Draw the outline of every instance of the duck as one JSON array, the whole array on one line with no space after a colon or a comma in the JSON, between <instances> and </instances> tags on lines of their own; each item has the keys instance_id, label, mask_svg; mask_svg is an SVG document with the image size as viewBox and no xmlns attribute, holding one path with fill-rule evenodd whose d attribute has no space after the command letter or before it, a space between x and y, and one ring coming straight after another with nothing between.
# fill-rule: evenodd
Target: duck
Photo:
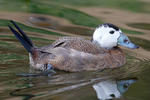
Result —
<instances>
[{"instance_id":1,"label":"duck","mask_svg":"<svg viewBox=\"0 0 150 100\"><path fill-rule=\"evenodd\" d=\"M117 26L110 23L106 23L102 24L97 27L96 28L93 34L92 40L90 40L80 37L68 37L70 36L61 37L50 44L45 46L39 47L35 46L31 40L25 33L14 21L10 21L15 28L14 29L11 25L7 25L11 31L24 47L27 51L29 54L29 60L30 66L31 68L36 70L45 71L49 70L53 68L54 69L70 72L92 71L107 69L105 68L116 68L120 67L126 63L126 58L125 54L119 46L123 46L132 49L136 49L140 47L133 43L129 40L129 39Z\"/></svg>"}]
</instances>

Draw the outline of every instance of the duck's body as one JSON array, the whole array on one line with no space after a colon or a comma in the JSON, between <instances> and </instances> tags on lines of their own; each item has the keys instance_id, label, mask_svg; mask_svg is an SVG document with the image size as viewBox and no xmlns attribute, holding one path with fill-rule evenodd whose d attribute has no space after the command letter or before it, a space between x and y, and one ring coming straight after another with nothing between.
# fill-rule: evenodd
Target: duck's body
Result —
<instances>
[{"instance_id":1,"label":"duck's body","mask_svg":"<svg viewBox=\"0 0 150 100\"><path fill-rule=\"evenodd\" d=\"M11 30L22 44L27 50L29 52L30 64L32 68L39 70L48 70L50 66L51 66L57 69L66 71L75 72L80 71L99 70L106 68L113 68L118 67L126 63L125 55L119 47L118 48L114 41L115 39L112 41L107 41L107 44L101 47L100 44L99 40L92 40L94 41L87 40L83 38L77 37L63 37L57 40L53 43L49 45L39 48L35 47L31 41L19 27L13 22L12 22L16 27L19 30L20 34L11 27L9 26ZM97 35L93 36L93 38L95 39L99 36ZM120 35L116 35L117 39L116 40L117 42ZM112 48L107 49L109 48L107 47L102 47L108 45ZM122 37L120 40L119 38L120 44L122 41ZM95 30L95 34L97 34L96 32ZM105 39L106 38L102 39L105 40ZM103 42L102 40L101 43ZM138 47L133 47L136 48Z\"/></svg>"},{"instance_id":2,"label":"duck's body","mask_svg":"<svg viewBox=\"0 0 150 100\"><path fill-rule=\"evenodd\" d=\"M97 44L83 38L75 37L62 37L54 42L53 44L36 49L40 51L47 52L45 53L39 54L39 56L37 60L37 62L46 62L50 63L53 67L57 69L62 70L73 72L79 71L96 70L100 70L106 68L113 68L118 67L124 64L125 62L125 56L121 49L118 47L114 48L110 50L105 49L98 46ZM31 58L33 58L31 54L29 58L33 60L30 61L31 66L34 66L33 59ZM40 60L42 61L39 61Z\"/></svg>"}]
</instances>

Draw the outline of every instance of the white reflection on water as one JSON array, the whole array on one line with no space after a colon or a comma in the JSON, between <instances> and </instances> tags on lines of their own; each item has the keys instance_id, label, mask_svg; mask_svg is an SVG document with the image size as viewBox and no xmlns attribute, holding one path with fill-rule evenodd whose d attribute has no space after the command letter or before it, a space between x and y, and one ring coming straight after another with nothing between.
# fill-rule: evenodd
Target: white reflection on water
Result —
<instances>
[{"instance_id":1,"label":"white reflection on water","mask_svg":"<svg viewBox=\"0 0 150 100\"><path fill-rule=\"evenodd\" d=\"M111 79L110 80L106 80L93 85L93 87L96 92L97 96L99 100L104 100L116 98L120 98L124 92L126 92L131 84L135 83L137 80L137 79L122 80L117 80L119 81Z\"/></svg>"}]
</instances>

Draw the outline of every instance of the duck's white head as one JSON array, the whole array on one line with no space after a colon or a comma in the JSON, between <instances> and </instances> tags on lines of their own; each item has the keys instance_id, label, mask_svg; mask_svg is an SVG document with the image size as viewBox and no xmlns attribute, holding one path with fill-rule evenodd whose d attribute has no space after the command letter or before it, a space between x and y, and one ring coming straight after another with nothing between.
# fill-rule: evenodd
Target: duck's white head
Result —
<instances>
[{"instance_id":1,"label":"duck's white head","mask_svg":"<svg viewBox=\"0 0 150 100\"><path fill-rule=\"evenodd\" d=\"M119 45L124 46L128 48L134 49L138 48L138 46L132 43L126 35L116 26L112 24L106 23L105 24L99 25L95 30L93 36L93 42L97 42L102 48L105 48L110 49Z\"/></svg>"}]
</instances>

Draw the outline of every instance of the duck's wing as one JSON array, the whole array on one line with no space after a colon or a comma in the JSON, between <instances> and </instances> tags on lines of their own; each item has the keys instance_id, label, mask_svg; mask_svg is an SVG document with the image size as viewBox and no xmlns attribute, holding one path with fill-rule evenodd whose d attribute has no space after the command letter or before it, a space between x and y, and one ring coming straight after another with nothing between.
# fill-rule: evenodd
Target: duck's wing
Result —
<instances>
[{"instance_id":1,"label":"duck's wing","mask_svg":"<svg viewBox=\"0 0 150 100\"><path fill-rule=\"evenodd\" d=\"M83 39L85 38L75 37L62 37L60 38L50 45L39 48L43 51L48 52L52 51L50 50L54 48L60 47L68 49L73 49L78 51L87 53L96 54L104 53L104 49L102 48L101 48L94 43L93 43L89 40Z\"/></svg>"}]
</instances>

